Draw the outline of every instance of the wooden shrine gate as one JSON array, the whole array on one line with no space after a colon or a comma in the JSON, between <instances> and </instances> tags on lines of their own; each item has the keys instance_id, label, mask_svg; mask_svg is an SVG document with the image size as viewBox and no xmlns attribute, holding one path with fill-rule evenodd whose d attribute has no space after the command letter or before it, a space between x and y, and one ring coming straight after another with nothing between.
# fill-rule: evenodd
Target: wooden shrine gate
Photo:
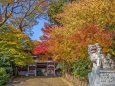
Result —
<instances>
[{"instance_id":1,"label":"wooden shrine gate","mask_svg":"<svg viewBox=\"0 0 115 86\"><path fill-rule=\"evenodd\" d=\"M45 61L43 62L36 62L36 64L34 65L28 65L26 70L22 71L24 70L20 71L22 70L18 71L19 76L20 75L27 76L56 76L56 72L55 74L56 70L56 66L58 63L54 61Z\"/></svg>"}]
</instances>

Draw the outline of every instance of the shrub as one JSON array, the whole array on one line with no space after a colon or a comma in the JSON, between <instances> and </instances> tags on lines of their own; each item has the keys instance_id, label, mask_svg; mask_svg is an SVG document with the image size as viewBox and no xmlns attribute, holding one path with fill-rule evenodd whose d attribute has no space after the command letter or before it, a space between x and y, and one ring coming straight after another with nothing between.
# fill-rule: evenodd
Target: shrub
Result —
<instances>
[{"instance_id":1,"label":"shrub","mask_svg":"<svg viewBox=\"0 0 115 86\"><path fill-rule=\"evenodd\" d=\"M9 77L10 75L6 73L6 72L5 68L2 68L1 66L0 71L0 86L6 83L9 79Z\"/></svg>"},{"instance_id":2,"label":"shrub","mask_svg":"<svg viewBox=\"0 0 115 86\"><path fill-rule=\"evenodd\" d=\"M11 59L9 55L10 54L3 53L5 54L1 54L0 52L0 86L8 82L8 81L10 77L11 74L12 76L12 70L11 63Z\"/></svg>"},{"instance_id":3,"label":"shrub","mask_svg":"<svg viewBox=\"0 0 115 86\"><path fill-rule=\"evenodd\" d=\"M73 64L72 68L73 70L72 71L74 76L78 77L83 80L84 79L86 79L88 74L90 71L91 63L90 65L91 62L87 59L82 59L75 61Z\"/></svg>"},{"instance_id":4,"label":"shrub","mask_svg":"<svg viewBox=\"0 0 115 86\"><path fill-rule=\"evenodd\" d=\"M7 74L12 74L11 59L9 55L10 54L3 54L5 55L1 55L0 60L0 67L4 68Z\"/></svg>"}]
</instances>

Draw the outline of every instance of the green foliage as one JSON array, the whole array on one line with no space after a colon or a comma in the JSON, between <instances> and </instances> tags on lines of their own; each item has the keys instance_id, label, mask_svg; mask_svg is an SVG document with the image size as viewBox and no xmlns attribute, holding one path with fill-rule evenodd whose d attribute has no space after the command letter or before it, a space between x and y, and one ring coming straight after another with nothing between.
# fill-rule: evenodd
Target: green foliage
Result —
<instances>
[{"instance_id":1,"label":"green foliage","mask_svg":"<svg viewBox=\"0 0 115 86\"><path fill-rule=\"evenodd\" d=\"M32 49L32 44L33 46L32 42L27 35L23 34L21 31L14 28L9 25L3 25L0 29L1 31L0 38L1 36L0 41L0 53L2 53L2 55L6 54L7 51L8 53L8 54L16 65L22 65L20 66L26 65L30 63L33 63L32 60L31 52L30 52Z\"/></svg>"},{"instance_id":2,"label":"green foliage","mask_svg":"<svg viewBox=\"0 0 115 86\"><path fill-rule=\"evenodd\" d=\"M67 0L52 0L49 5L48 8L47 14L48 13L49 20L51 23L55 23L58 24L60 22L56 21L56 19L52 17L57 14L62 12L63 11L63 7L66 1L67 3Z\"/></svg>"},{"instance_id":3,"label":"green foliage","mask_svg":"<svg viewBox=\"0 0 115 86\"><path fill-rule=\"evenodd\" d=\"M32 56L30 51L33 49L33 44L29 37L21 32L22 31L18 30L7 24L5 24L1 27L0 28L0 86L3 84L5 84L9 79L11 75L12 75L15 68L14 69L14 65L23 66L28 64L32 64L33 62Z\"/></svg>"},{"instance_id":4,"label":"green foliage","mask_svg":"<svg viewBox=\"0 0 115 86\"><path fill-rule=\"evenodd\" d=\"M109 26L110 30L115 30L115 23L114 23Z\"/></svg>"},{"instance_id":5,"label":"green foliage","mask_svg":"<svg viewBox=\"0 0 115 86\"><path fill-rule=\"evenodd\" d=\"M89 60L85 59L80 59L74 62L72 68L73 66L73 75L80 78L81 79L86 79L89 72L90 72L90 68L91 64Z\"/></svg>"},{"instance_id":6,"label":"green foliage","mask_svg":"<svg viewBox=\"0 0 115 86\"><path fill-rule=\"evenodd\" d=\"M9 74L7 74L5 68L0 67L0 86L6 83L9 79Z\"/></svg>"},{"instance_id":7,"label":"green foliage","mask_svg":"<svg viewBox=\"0 0 115 86\"><path fill-rule=\"evenodd\" d=\"M10 76L11 74L12 76L12 71L11 62L10 58L11 59L9 54L7 53L2 54L0 51L0 86L4 84L9 80Z\"/></svg>"},{"instance_id":8,"label":"green foliage","mask_svg":"<svg viewBox=\"0 0 115 86\"><path fill-rule=\"evenodd\" d=\"M61 73L64 74L66 71L66 65L64 63L60 63L57 65L58 66L56 67L61 69Z\"/></svg>"},{"instance_id":9,"label":"green foliage","mask_svg":"<svg viewBox=\"0 0 115 86\"><path fill-rule=\"evenodd\" d=\"M11 58L9 54L7 53L3 53L5 54L0 53L0 67L4 68L6 71L7 72L5 73L12 74L11 59Z\"/></svg>"}]
</instances>

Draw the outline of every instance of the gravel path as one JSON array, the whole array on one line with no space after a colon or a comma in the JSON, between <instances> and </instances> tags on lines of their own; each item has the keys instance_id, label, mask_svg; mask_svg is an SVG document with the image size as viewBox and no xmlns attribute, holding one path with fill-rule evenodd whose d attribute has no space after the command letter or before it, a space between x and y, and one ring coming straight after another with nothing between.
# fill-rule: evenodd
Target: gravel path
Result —
<instances>
[{"instance_id":1,"label":"gravel path","mask_svg":"<svg viewBox=\"0 0 115 86\"><path fill-rule=\"evenodd\" d=\"M6 85L9 86L70 86L59 77L47 78L49 77L41 77L31 78L33 77L29 78L28 77L26 78L15 78L12 84Z\"/></svg>"}]
</instances>

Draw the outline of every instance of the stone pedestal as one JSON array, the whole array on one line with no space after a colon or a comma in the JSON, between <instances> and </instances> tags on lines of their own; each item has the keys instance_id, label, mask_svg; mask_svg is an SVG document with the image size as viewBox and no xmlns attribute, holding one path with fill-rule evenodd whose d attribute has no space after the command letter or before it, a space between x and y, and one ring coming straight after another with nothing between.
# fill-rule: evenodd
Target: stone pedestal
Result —
<instances>
[{"instance_id":1,"label":"stone pedestal","mask_svg":"<svg viewBox=\"0 0 115 86\"><path fill-rule=\"evenodd\" d=\"M96 71L92 71L89 75L89 86L115 86L115 70L112 70L108 69L110 70L107 69L103 70L105 69L100 69Z\"/></svg>"},{"instance_id":2,"label":"stone pedestal","mask_svg":"<svg viewBox=\"0 0 115 86\"><path fill-rule=\"evenodd\" d=\"M115 86L115 69L114 71L115 67L115 64L113 60L111 59L111 55L108 53L103 54L102 51L102 49L98 43L97 43L93 45L88 45L88 52L90 56L90 60L92 61L93 65L92 71L93 72L89 73L88 78L89 76L89 86Z\"/></svg>"}]
</instances>

